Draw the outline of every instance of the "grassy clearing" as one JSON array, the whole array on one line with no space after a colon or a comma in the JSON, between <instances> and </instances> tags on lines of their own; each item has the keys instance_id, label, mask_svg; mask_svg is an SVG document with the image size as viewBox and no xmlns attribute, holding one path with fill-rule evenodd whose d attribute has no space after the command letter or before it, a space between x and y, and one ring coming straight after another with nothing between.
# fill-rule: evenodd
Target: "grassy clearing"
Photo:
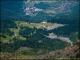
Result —
<instances>
[{"instance_id":1,"label":"grassy clearing","mask_svg":"<svg viewBox=\"0 0 80 60\"><path fill-rule=\"evenodd\" d=\"M36 27L37 28L41 28L39 27L43 25L46 26L53 26L55 24L51 23L48 23L50 22L46 23L42 24L43 23L31 23L20 21L16 21L15 23L19 25L17 26L22 26L20 25L25 26L27 26L31 28Z\"/></svg>"},{"instance_id":2,"label":"grassy clearing","mask_svg":"<svg viewBox=\"0 0 80 60\"><path fill-rule=\"evenodd\" d=\"M1 37L1 41L8 40L10 40L14 37L6 35L8 37L6 38Z\"/></svg>"},{"instance_id":3,"label":"grassy clearing","mask_svg":"<svg viewBox=\"0 0 80 60\"><path fill-rule=\"evenodd\" d=\"M18 37L17 38L24 40L26 39L20 35L19 34L21 24L23 26L27 26L31 28L37 27L35 28L41 28L41 26L53 26L55 24L51 23L48 23L50 22L46 23L42 24L43 23L30 23L22 21L15 21L16 25L17 23L18 28L17 29L15 28L8 28L15 33L14 34L13 36L9 36L7 35L6 34L7 38L2 38L1 36L1 39L2 41L7 40L12 40L15 35Z\"/></svg>"}]
</instances>

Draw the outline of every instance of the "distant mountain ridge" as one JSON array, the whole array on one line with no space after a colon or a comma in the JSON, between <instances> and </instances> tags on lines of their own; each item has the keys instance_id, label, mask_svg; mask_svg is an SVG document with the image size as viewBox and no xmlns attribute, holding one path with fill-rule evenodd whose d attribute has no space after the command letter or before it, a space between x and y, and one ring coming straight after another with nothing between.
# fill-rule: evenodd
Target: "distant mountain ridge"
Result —
<instances>
[{"instance_id":1,"label":"distant mountain ridge","mask_svg":"<svg viewBox=\"0 0 80 60\"><path fill-rule=\"evenodd\" d=\"M78 14L79 10L78 7L79 9L79 2L75 1L77 0L73 1L72 0L70 1L53 1L55 0L51 1L39 0L40 1L36 0L38 1L34 0L29 0L25 1L23 0L19 1L15 1L11 0L13 1L1 1L1 16L2 20L4 18L12 18L23 19L36 20L40 20L38 19L43 20L49 19L58 15L60 14L64 15L62 14L69 16L71 14L75 16ZM30 18L27 17L30 16ZM74 8L77 7L76 9Z\"/></svg>"}]
</instances>

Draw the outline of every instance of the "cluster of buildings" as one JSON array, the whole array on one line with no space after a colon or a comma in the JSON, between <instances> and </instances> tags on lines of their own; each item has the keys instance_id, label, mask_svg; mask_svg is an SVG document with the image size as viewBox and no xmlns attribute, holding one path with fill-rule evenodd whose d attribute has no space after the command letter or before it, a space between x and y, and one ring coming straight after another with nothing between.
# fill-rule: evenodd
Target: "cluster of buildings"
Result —
<instances>
[{"instance_id":1,"label":"cluster of buildings","mask_svg":"<svg viewBox=\"0 0 80 60\"><path fill-rule=\"evenodd\" d=\"M35 7L28 7L25 9L26 15L31 15L29 14L36 12L41 11L43 10Z\"/></svg>"}]
</instances>

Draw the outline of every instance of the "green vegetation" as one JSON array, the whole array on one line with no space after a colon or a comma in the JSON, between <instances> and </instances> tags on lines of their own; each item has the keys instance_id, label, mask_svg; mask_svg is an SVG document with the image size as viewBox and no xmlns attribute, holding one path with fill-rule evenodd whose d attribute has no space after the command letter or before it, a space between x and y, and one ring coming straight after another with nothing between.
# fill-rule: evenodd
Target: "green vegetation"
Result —
<instances>
[{"instance_id":1,"label":"green vegetation","mask_svg":"<svg viewBox=\"0 0 80 60\"><path fill-rule=\"evenodd\" d=\"M70 54L66 54L66 56L70 56Z\"/></svg>"},{"instance_id":2,"label":"green vegetation","mask_svg":"<svg viewBox=\"0 0 80 60\"><path fill-rule=\"evenodd\" d=\"M54 50L61 49L67 46L69 46L69 44L58 39L50 39L44 36L44 35L48 35L49 31L48 31L45 29L44 29L40 27L44 25L47 26L51 26L55 24L51 23L43 23L45 24L41 23L31 23L23 21L16 21L10 20L13 22L10 24L9 22L11 21L6 22L5 24L9 23L7 27L9 31L8 34L6 31L7 34L3 34L7 37L4 38L4 37L1 38L2 42L1 40L1 47L2 45L1 50L2 52L6 52L19 54L27 56L27 55L30 56L35 56L45 54L47 51L47 53ZM22 48L21 51L16 51L19 50L20 50L21 47L26 47L28 49L29 48L33 49L29 51L29 50L22 51ZM14 34L10 36L8 35L10 32L10 31L13 32L14 32ZM2 27L5 29L4 27L5 25ZM1 32L2 34L5 32ZM11 25L12 23L14 25ZM8 27L11 26L13 27ZM61 46L63 47L60 47Z\"/></svg>"},{"instance_id":3,"label":"green vegetation","mask_svg":"<svg viewBox=\"0 0 80 60\"><path fill-rule=\"evenodd\" d=\"M33 23L22 21L15 21L15 23L19 26L27 26L31 28L37 27L35 28L40 28L41 25L42 27L42 23ZM48 26L53 26L55 24L51 23L47 22L49 23L46 23L43 25Z\"/></svg>"},{"instance_id":4,"label":"green vegetation","mask_svg":"<svg viewBox=\"0 0 80 60\"><path fill-rule=\"evenodd\" d=\"M76 54L76 58L80 58L80 52Z\"/></svg>"},{"instance_id":5,"label":"green vegetation","mask_svg":"<svg viewBox=\"0 0 80 60\"><path fill-rule=\"evenodd\" d=\"M1 32L2 33L1 35L1 39L3 41L3 40L10 40L13 39L14 36L16 34L17 37L23 40L25 40L25 38L20 35L19 35L19 31L22 29L20 28L21 26L27 26L31 28L37 27L36 28L40 28L42 26L42 23L29 23L24 21L15 21L14 22L12 21L12 23L10 22L10 19L9 22L6 22L6 20L2 20L2 23L5 22L4 24L2 24L2 32ZM53 23L46 23L44 24L45 26L51 26L54 25ZM8 27L5 26L5 23L6 25L9 25ZM11 28L11 27L9 27L9 26L14 26L14 27ZM4 37L2 37L2 34L4 35ZM12 35L10 35L12 33ZM4 37L6 37L5 39ZM14 25L11 24L14 24ZM14 25L16 25L14 26ZM15 27L15 26L17 26ZM9 29L7 30L7 29ZM10 32L10 31L12 31ZM6 27L6 28L5 27ZM9 27L9 28L8 27ZM3 33L4 33L4 34Z\"/></svg>"},{"instance_id":6,"label":"green vegetation","mask_svg":"<svg viewBox=\"0 0 80 60\"><path fill-rule=\"evenodd\" d=\"M1 20L1 30L0 35L1 33L0 38L1 36L1 41L4 40L10 40L14 34L15 33L8 28L17 28L17 27L13 20L7 19L5 20Z\"/></svg>"},{"instance_id":7,"label":"green vegetation","mask_svg":"<svg viewBox=\"0 0 80 60\"><path fill-rule=\"evenodd\" d=\"M54 32L56 35L60 36L69 37L70 39L73 43L74 45L77 40L78 40L79 36L79 16L72 17L74 16L72 15L69 17L66 16L61 14L61 16L60 14L58 18L55 17L50 20L48 20L48 22L55 23L55 22L58 23L63 24L67 24L65 26L57 28L58 29L50 30L50 32Z\"/></svg>"},{"instance_id":8,"label":"green vegetation","mask_svg":"<svg viewBox=\"0 0 80 60\"><path fill-rule=\"evenodd\" d=\"M0 35L1 33L0 37L1 35L1 42L0 40L1 45L0 43L1 47L1 51L4 52L12 53L16 55L18 56L16 57L19 57L18 54L22 54L19 56L23 57L21 56L34 57L38 55L41 55L47 53L51 51L55 51L56 50L66 48L64 47L69 46L71 45L66 42L62 41L59 39L51 39L46 37L45 35L47 35L48 37L49 33L53 32L58 35L67 36L72 37L74 35L75 37L75 34L74 33L78 30L73 28L75 28L76 27L77 29L77 25L73 26L73 24L70 24L70 21L69 23L70 25L58 28L53 30L49 30L49 31L46 29L44 28L43 30L43 26L52 26L55 24L50 22L44 23L39 23L41 22L36 23L23 21L17 20L12 20L8 19L6 20L1 20L2 24L1 29ZM24 48L25 47L27 48L23 51L24 50L19 48L23 48L22 47ZM73 31L70 30L74 29L73 30ZM28 49L31 48L31 50ZM59 52L58 54L60 54Z\"/></svg>"}]
</instances>

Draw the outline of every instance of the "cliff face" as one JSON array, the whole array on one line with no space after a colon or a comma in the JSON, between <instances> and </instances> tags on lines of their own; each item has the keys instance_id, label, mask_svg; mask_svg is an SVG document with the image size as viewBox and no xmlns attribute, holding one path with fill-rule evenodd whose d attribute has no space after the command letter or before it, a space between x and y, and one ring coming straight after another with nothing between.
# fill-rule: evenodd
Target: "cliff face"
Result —
<instances>
[{"instance_id":1,"label":"cliff face","mask_svg":"<svg viewBox=\"0 0 80 60\"><path fill-rule=\"evenodd\" d=\"M43 55L37 57L36 59L48 59L61 58L80 58L80 54L79 51L75 51L77 52L74 51L79 48L77 47L79 46L75 45L73 46L67 47L64 49L59 50L50 52L50 53Z\"/></svg>"}]
</instances>

